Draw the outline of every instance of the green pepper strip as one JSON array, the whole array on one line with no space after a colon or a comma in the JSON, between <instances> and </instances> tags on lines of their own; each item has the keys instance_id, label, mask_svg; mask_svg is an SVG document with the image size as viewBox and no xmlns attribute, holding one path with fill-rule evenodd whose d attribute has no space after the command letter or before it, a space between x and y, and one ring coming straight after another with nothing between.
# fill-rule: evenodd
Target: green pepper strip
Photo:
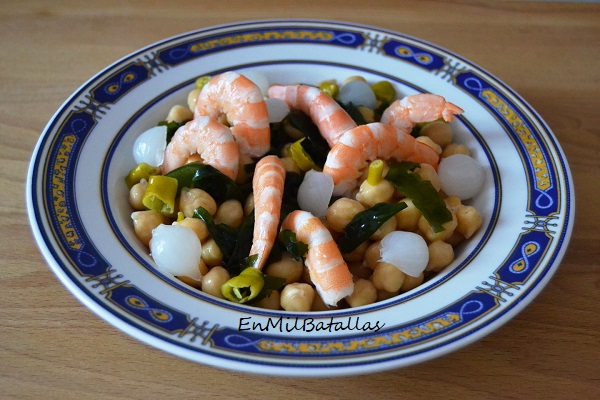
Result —
<instances>
[{"instance_id":1,"label":"green pepper strip","mask_svg":"<svg viewBox=\"0 0 600 400\"><path fill-rule=\"evenodd\" d=\"M240 303L245 303L255 298L261 291L265 283L263 275L257 268L249 267L243 270L239 275L232 278L222 285L221 290L222 293L225 298L233 302Z\"/></svg>"},{"instance_id":2,"label":"green pepper strip","mask_svg":"<svg viewBox=\"0 0 600 400\"><path fill-rule=\"evenodd\" d=\"M132 187L143 179L148 180L150 176L160 173L160 168L152 166L146 163L142 162L132 169L129 173L125 179L128 188Z\"/></svg>"},{"instance_id":3,"label":"green pepper strip","mask_svg":"<svg viewBox=\"0 0 600 400\"><path fill-rule=\"evenodd\" d=\"M144 206L151 210L155 210L167 215L173 213L175 206L175 199L177 192L178 183L177 179L161 175L152 175L149 179L147 187L142 200Z\"/></svg>"},{"instance_id":4,"label":"green pepper strip","mask_svg":"<svg viewBox=\"0 0 600 400\"><path fill-rule=\"evenodd\" d=\"M291 157L295 163L301 170L305 172L311 170L311 169L320 170L320 169L302 147L302 142L306 138L302 138L291 145L288 150Z\"/></svg>"}]
</instances>

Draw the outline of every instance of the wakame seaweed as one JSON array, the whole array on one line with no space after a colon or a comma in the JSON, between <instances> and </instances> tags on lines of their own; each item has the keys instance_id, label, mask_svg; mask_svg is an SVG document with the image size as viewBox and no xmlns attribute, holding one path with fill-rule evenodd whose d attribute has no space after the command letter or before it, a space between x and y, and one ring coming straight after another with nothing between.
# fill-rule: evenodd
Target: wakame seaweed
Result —
<instances>
[{"instance_id":1,"label":"wakame seaweed","mask_svg":"<svg viewBox=\"0 0 600 400\"><path fill-rule=\"evenodd\" d=\"M406 197L410 198L417 209L419 209L431 226L434 232L440 232L445 230L443 224L452 220L452 215L441 196L429 181L421 179L419 175L413 172L420 165L416 163L404 162L398 163L391 163L385 179L393 183Z\"/></svg>"},{"instance_id":2,"label":"wakame seaweed","mask_svg":"<svg viewBox=\"0 0 600 400\"><path fill-rule=\"evenodd\" d=\"M346 226L342 235L338 240L338 245L342 253L350 253L377 231L383 224L397 213L407 207L406 203L401 202L399 203L378 203L368 209L357 214Z\"/></svg>"},{"instance_id":3,"label":"wakame seaweed","mask_svg":"<svg viewBox=\"0 0 600 400\"><path fill-rule=\"evenodd\" d=\"M165 120L166 121L161 121L156 125L159 126L166 126L167 128L167 132L166 141L168 145L172 139L172 138L177 130L188 122L187 120L182 122L171 121L169 122Z\"/></svg>"},{"instance_id":4,"label":"wakame seaweed","mask_svg":"<svg viewBox=\"0 0 600 400\"><path fill-rule=\"evenodd\" d=\"M192 188L199 188L210 194L217 202L221 202L231 199L236 199L243 202L251 191L250 185L239 185L233 180L212 166L198 162L194 162L182 166L171 171L164 175L178 179L178 194L183 187Z\"/></svg>"}]
</instances>

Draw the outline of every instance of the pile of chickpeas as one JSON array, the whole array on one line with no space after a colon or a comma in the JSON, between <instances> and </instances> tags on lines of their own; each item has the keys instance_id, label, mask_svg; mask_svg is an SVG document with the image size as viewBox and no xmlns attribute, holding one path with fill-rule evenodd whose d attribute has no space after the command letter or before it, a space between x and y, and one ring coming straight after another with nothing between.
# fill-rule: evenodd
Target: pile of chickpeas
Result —
<instances>
[{"instance_id":1,"label":"pile of chickpeas","mask_svg":"<svg viewBox=\"0 0 600 400\"><path fill-rule=\"evenodd\" d=\"M435 233L410 199L406 198L386 179L376 186L365 185L366 175L352 197L339 198L330 205L322 221L335 239L339 238L346 226L355 215L380 202L405 202L407 207L388 220L368 239L351 252L343 255L355 280L354 292L335 307L326 306L312 284L307 268L303 263L284 252L281 260L266 265L262 272L267 275L285 279L285 287L280 291L274 291L256 305L268 309L294 311L320 311L350 307L357 307L388 299L415 288L454 261L454 249L478 230L482 223L481 213L472 206L463 204L458 197L444 195L441 191L441 184L435 169L427 164L422 164L415 172L423 179L430 181L434 188L439 191L452 215L452 220L444 224L445 231ZM178 277L181 281L210 295L223 299L220 287L232 277L222 264L223 254L210 235L204 222L193 216L195 208L202 206L213 216L216 223L238 228L253 209L253 198L252 193L243 205L239 200L228 200L219 204L204 190L197 188L183 188L173 215L165 215L157 211L146 209L141 202L148 182L142 181L130 188L129 201L134 211L132 215L134 230L140 241L147 247L152 236L152 230L161 224L172 224L181 213L177 224L187 227L195 232L202 244L202 254L199 269L203 279L197 280L183 276ZM425 271L416 277L408 275L392 264L380 261L380 241L389 233L398 230L419 233L428 244L429 260ZM471 155L467 147L453 142L453 134L449 124L442 122L434 122L421 127L419 139L435 149L442 158L455 154ZM193 118L193 111L199 90L195 89L188 95L188 108L177 104L170 111L165 120L183 122ZM301 172L284 147L280 156L288 172ZM368 123L372 122L373 110L358 107ZM193 155L189 161L201 161L198 155ZM249 176L241 174L239 180L248 180Z\"/></svg>"}]
</instances>

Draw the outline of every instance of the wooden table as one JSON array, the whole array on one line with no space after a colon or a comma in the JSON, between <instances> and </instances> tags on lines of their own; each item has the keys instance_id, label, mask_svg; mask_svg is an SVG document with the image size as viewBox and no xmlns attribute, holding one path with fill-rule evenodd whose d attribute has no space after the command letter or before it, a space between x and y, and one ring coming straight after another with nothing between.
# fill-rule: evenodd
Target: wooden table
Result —
<instances>
[{"instance_id":1,"label":"wooden table","mask_svg":"<svg viewBox=\"0 0 600 400\"><path fill-rule=\"evenodd\" d=\"M258 1L225 2L89 2L3 1L0 10L0 150L2 165L0 172L1 253L0 262L0 397L31 398L234 398L329 398L362 399L371 394L379 398L465 398L487 399L510 398L600 398L600 316L600 247L597 242L600 158L600 5L586 3L461 1L445 3L413 1L354 1L338 2ZM110 63L143 46L186 31L233 21L281 17L336 19L377 26L422 38L456 52L495 74L524 97L538 111L554 131L570 163L576 188L577 206L575 231L562 265L541 296L505 326L476 343L441 358L408 368L365 376L327 379L290 379L229 372L189 362L150 347L118 331L89 311L59 283L41 256L31 234L25 207L24 183L30 156L43 128L63 101L88 78Z\"/></svg>"}]
</instances>

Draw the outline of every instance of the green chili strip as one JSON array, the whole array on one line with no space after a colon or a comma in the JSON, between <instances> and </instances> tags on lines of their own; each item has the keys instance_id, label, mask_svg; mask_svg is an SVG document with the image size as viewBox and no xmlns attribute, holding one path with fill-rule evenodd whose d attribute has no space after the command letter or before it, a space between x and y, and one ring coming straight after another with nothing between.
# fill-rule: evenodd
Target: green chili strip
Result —
<instances>
[{"instance_id":1,"label":"green chili strip","mask_svg":"<svg viewBox=\"0 0 600 400\"><path fill-rule=\"evenodd\" d=\"M263 274L258 269L251 267L245 269L238 275L228 280L221 288L221 292L226 299L238 303L245 303L257 297L263 288L265 283Z\"/></svg>"},{"instance_id":2,"label":"green chili strip","mask_svg":"<svg viewBox=\"0 0 600 400\"><path fill-rule=\"evenodd\" d=\"M164 214L169 214L173 213L175 206L175 200L177 192L177 180L168 176L158 175L153 175L149 177L148 185L144 194L142 201L145 207L149 209L159 211Z\"/></svg>"},{"instance_id":3,"label":"green chili strip","mask_svg":"<svg viewBox=\"0 0 600 400\"><path fill-rule=\"evenodd\" d=\"M125 179L127 186L130 188L141 181L142 179L149 180L151 175L155 175L160 173L160 168L152 166L146 163L142 162L135 167L130 171L128 175Z\"/></svg>"}]
</instances>

